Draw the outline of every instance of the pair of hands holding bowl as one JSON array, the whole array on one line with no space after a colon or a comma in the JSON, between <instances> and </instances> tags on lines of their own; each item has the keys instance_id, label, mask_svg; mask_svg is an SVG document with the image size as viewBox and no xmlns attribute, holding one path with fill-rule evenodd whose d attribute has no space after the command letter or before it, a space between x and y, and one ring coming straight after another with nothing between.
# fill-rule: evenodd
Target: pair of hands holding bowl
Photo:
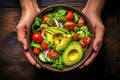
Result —
<instances>
[{"instance_id":1,"label":"pair of hands holding bowl","mask_svg":"<svg viewBox=\"0 0 120 80\"><path fill-rule=\"evenodd\" d=\"M37 4L36 0L31 0L33 1L27 0L29 1L25 0L24 1L20 1L20 3L22 11L22 15L18 25L17 26L17 31L19 43L20 41L23 47L24 51L24 52L26 56L32 65L37 65L35 66L39 68L41 67L32 57L28 49L27 41L26 36L28 28L31 26L32 22L36 16L40 13L40 10ZM101 17L100 15L102 7L102 5L100 9L99 7L99 10L95 9L100 6L99 5L103 4L105 2L100 2L100 0L99 1L98 0L99 4L96 4L96 8L95 8L93 8L93 4L97 3L93 0L92 2L92 0L88 0L88 1L85 7L82 11L89 19L91 22L93 26L95 34L95 37L93 45L93 50L92 54L85 63L81 66L80 67L80 68L84 68L83 67L88 65L94 60L98 53L101 46L104 34L104 26L102 22L100 17ZM95 7L95 4L94 6Z\"/></svg>"}]
</instances>

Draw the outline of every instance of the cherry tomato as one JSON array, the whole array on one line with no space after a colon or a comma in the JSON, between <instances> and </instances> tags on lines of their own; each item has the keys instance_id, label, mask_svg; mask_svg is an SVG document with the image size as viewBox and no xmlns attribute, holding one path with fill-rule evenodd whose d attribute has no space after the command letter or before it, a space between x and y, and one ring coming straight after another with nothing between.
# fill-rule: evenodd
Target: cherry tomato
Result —
<instances>
[{"instance_id":1,"label":"cherry tomato","mask_svg":"<svg viewBox=\"0 0 120 80\"><path fill-rule=\"evenodd\" d=\"M49 50L48 54L48 58L49 57L52 59L57 59L58 57L58 53L57 52L53 50Z\"/></svg>"},{"instance_id":2,"label":"cherry tomato","mask_svg":"<svg viewBox=\"0 0 120 80\"><path fill-rule=\"evenodd\" d=\"M48 48L48 47L47 43L43 42L40 44L42 49L45 50L49 49Z\"/></svg>"},{"instance_id":3,"label":"cherry tomato","mask_svg":"<svg viewBox=\"0 0 120 80\"><path fill-rule=\"evenodd\" d=\"M33 48L33 52L36 56L37 55L40 53L40 49L38 48Z\"/></svg>"},{"instance_id":4,"label":"cherry tomato","mask_svg":"<svg viewBox=\"0 0 120 80\"><path fill-rule=\"evenodd\" d=\"M91 37L85 37L83 41L86 45L90 44L91 40Z\"/></svg>"},{"instance_id":5,"label":"cherry tomato","mask_svg":"<svg viewBox=\"0 0 120 80\"><path fill-rule=\"evenodd\" d=\"M80 26L84 25L84 21L83 17L79 17L77 24L79 26Z\"/></svg>"},{"instance_id":6,"label":"cherry tomato","mask_svg":"<svg viewBox=\"0 0 120 80\"><path fill-rule=\"evenodd\" d=\"M35 32L34 34L33 32L32 39L33 41L37 43L41 43L43 41L43 37L42 36L39 32Z\"/></svg>"},{"instance_id":7,"label":"cherry tomato","mask_svg":"<svg viewBox=\"0 0 120 80\"><path fill-rule=\"evenodd\" d=\"M82 41L81 40L80 44L82 47L83 48L87 45Z\"/></svg>"},{"instance_id":8,"label":"cherry tomato","mask_svg":"<svg viewBox=\"0 0 120 80\"><path fill-rule=\"evenodd\" d=\"M56 22L54 21L52 25L55 27L57 26Z\"/></svg>"},{"instance_id":9,"label":"cherry tomato","mask_svg":"<svg viewBox=\"0 0 120 80\"><path fill-rule=\"evenodd\" d=\"M70 31L74 29L74 25L68 25L64 27Z\"/></svg>"},{"instance_id":10,"label":"cherry tomato","mask_svg":"<svg viewBox=\"0 0 120 80\"><path fill-rule=\"evenodd\" d=\"M75 25L73 21L67 21L64 23L64 27L70 31L73 30Z\"/></svg>"},{"instance_id":11,"label":"cherry tomato","mask_svg":"<svg viewBox=\"0 0 120 80\"><path fill-rule=\"evenodd\" d=\"M74 40L78 40L78 34L76 33L75 32L72 38Z\"/></svg>"},{"instance_id":12,"label":"cherry tomato","mask_svg":"<svg viewBox=\"0 0 120 80\"><path fill-rule=\"evenodd\" d=\"M66 20L67 19L68 21L72 21L74 17L74 13L71 11L70 10L67 14Z\"/></svg>"},{"instance_id":13,"label":"cherry tomato","mask_svg":"<svg viewBox=\"0 0 120 80\"><path fill-rule=\"evenodd\" d=\"M45 34L46 33L46 29L44 27L41 31L42 34Z\"/></svg>"},{"instance_id":14,"label":"cherry tomato","mask_svg":"<svg viewBox=\"0 0 120 80\"><path fill-rule=\"evenodd\" d=\"M49 19L48 15L44 15L43 18L43 23L47 24L48 22L48 17Z\"/></svg>"}]
</instances>

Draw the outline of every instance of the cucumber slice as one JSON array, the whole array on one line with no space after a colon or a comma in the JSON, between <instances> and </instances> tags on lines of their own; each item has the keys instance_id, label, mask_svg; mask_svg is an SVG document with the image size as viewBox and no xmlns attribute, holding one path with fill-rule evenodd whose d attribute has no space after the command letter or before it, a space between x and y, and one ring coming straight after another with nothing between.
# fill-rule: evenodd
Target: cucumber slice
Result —
<instances>
[{"instance_id":1,"label":"cucumber slice","mask_svg":"<svg viewBox=\"0 0 120 80\"><path fill-rule=\"evenodd\" d=\"M41 61L45 63L47 62L47 61L44 56L44 53L40 53L38 56L38 57L40 60Z\"/></svg>"},{"instance_id":2,"label":"cucumber slice","mask_svg":"<svg viewBox=\"0 0 120 80\"><path fill-rule=\"evenodd\" d=\"M48 57L46 57L46 59L49 63L53 63L54 61L54 60Z\"/></svg>"}]
</instances>

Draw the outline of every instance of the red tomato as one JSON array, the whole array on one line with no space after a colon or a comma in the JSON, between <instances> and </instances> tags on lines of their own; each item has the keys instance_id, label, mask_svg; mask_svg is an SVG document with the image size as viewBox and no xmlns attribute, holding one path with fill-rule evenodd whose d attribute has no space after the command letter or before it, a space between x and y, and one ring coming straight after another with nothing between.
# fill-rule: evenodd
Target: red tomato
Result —
<instances>
[{"instance_id":1,"label":"red tomato","mask_svg":"<svg viewBox=\"0 0 120 80\"><path fill-rule=\"evenodd\" d=\"M44 15L43 18L43 23L47 24L48 22L48 17L49 19L48 15Z\"/></svg>"},{"instance_id":2,"label":"red tomato","mask_svg":"<svg viewBox=\"0 0 120 80\"><path fill-rule=\"evenodd\" d=\"M56 28L57 25L55 21L53 22L53 26L55 26Z\"/></svg>"},{"instance_id":3,"label":"red tomato","mask_svg":"<svg viewBox=\"0 0 120 80\"><path fill-rule=\"evenodd\" d=\"M53 50L49 50L48 54L48 58L49 57L52 59L57 59L58 57L58 53L57 52Z\"/></svg>"},{"instance_id":4,"label":"red tomato","mask_svg":"<svg viewBox=\"0 0 120 80\"><path fill-rule=\"evenodd\" d=\"M48 47L47 43L43 42L40 44L42 49L45 50L49 49L48 48Z\"/></svg>"},{"instance_id":5,"label":"red tomato","mask_svg":"<svg viewBox=\"0 0 120 80\"><path fill-rule=\"evenodd\" d=\"M78 34L76 33L75 32L72 38L73 40L77 40L78 38Z\"/></svg>"},{"instance_id":6,"label":"red tomato","mask_svg":"<svg viewBox=\"0 0 120 80\"><path fill-rule=\"evenodd\" d=\"M84 25L84 21L83 17L79 17L77 25L80 26Z\"/></svg>"},{"instance_id":7,"label":"red tomato","mask_svg":"<svg viewBox=\"0 0 120 80\"><path fill-rule=\"evenodd\" d=\"M64 27L70 31L74 29L74 25L67 25Z\"/></svg>"},{"instance_id":8,"label":"red tomato","mask_svg":"<svg viewBox=\"0 0 120 80\"><path fill-rule=\"evenodd\" d=\"M91 40L91 37L85 37L83 41L86 45L90 44Z\"/></svg>"},{"instance_id":9,"label":"red tomato","mask_svg":"<svg viewBox=\"0 0 120 80\"><path fill-rule=\"evenodd\" d=\"M46 33L46 29L44 27L41 31L42 34L45 34Z\"/></svg>"},{"instance_id":10,"label":"red tomato","mask_svg":"<svg viewBox=\"0 0 120 80\"><path fill-rule=\"evenodd\" d=\"M40 49L38 48L33 48L33 52L36 56L37 55L40 53Z\"/></svg>"},{"instance_id":11,"label":"red tomato","mask_svg":"<svg viewBox=\"0 0 120 80\"><path fill-rule=\"evenodd\" d=\"M70 31L73 30L75 25L73 21L67 21L64 23L64 27Z\"/></svg>"},{"instance_id":12,"label":"red tomato","mask_svg":"<svg viewBox=\"0 0 120 80\"><path fill-rule=\"evenodd\" d=\"M67 13L67 17L66 17L68 21L72 21L74 17L74 13L71 11L70 11Z\"/></svg>"},{"instance_id":13,"label":"red tomato","mask_svg":"<svg viewBox=\"0 0 120 80\"><path fill-rule=\"evenodd\" d=\"M39 43L43 41L43 39L42 35L38 32L34 33L33 32L32 39L33 41L37 43Z\"/></svg>"},{"instance_id":14,"label":"red tomato","mask_svg":"<svg viewBox=\"0 0 120 80\"><path fill-rule=\"evenodd\" d=\"M83 48L87 45L82 41L81 40L80 44L82 47Z\"/></svg>"}]
</instances>

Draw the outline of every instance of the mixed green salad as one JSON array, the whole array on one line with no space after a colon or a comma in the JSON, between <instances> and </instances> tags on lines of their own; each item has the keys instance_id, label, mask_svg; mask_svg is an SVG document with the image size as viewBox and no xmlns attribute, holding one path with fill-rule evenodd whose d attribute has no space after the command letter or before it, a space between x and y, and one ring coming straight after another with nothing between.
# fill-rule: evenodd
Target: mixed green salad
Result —
<instances>
[{"instance_id":1,"label":"mixed green salad","mask_svg":"<svg viewBox=\"0 0 120 80\"><path fill-rule=\"evenodd\" d=\"M79 14L76 12L69 10L66 9L62 7L58 7L53 11L45 14L41 16L37 16L34 20L32 24L32 33L30 45L34 54L36 55L41 62L52 65L54 68L59 69L59 70L64 69L65 66L71 66L78 63L84 57L84 53L87 48L91 42L92 35L89 29L86 25L85 22L84 17L83 17Z\"/></svg>"}]
</instances>

